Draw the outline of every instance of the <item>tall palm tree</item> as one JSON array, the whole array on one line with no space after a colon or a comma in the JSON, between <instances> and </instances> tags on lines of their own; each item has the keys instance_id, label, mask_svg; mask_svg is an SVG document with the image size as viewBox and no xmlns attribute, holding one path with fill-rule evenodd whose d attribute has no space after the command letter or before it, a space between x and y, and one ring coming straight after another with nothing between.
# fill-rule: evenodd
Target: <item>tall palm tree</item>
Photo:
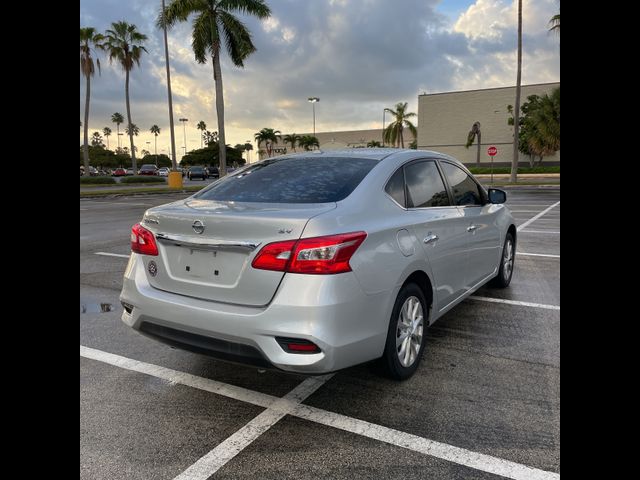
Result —
<instances>
[{"instance_id":1,"label":"tall palm tree","mask_svg":"<svg viewBox=\"0 0 640 480\"><path fill-rule=\"evenodd\" d=\"M91 27L80 27L80 65L81 73L86 79L85 115L84 128L83 160L84 164L84 175L87 176L91 173L89 171L88 132L89 111L90 97L90 80L95 71L93 56L95 49L102 40L102 36L96 32L95 28ZM98 58L95 63L100 71L100 64Z\"/></svg>"},{"instance_id":2,"label":"tall palm tree","mask_svg":"<svg viewBox=\"0 0 640 480\"><path fill-rule=\"evenodd\" d=\"M520 108L521 86L522 62L522 0L518 0L518 36L517 59L517 71L516 94L514 113L514 130L513 155L511 169L510 182L514 184L517 180L517 173L519 157L519 120Z\"/></svg>"},{"instance_id":3,"label":"tall palm tree","mask_svg":"<svg viewBox=\"0 0 640 480\"><path fill-rule=\"evenodd\" d=\"M201 120L196 126L197 129L202 131L203 134L206 130L207 127L205 122ZM201 149L203 146L203 135L202 133L201 136Z\"/></svg>"},{"instance_id":4,"label":"tall palm tree","mask_svg":"<svg viewBox=\"0 0 640 480\"><path fill-rule=\"evenodd\" d=\"M249 142L247 141L244 145L245 151L248 152L247 155L247 160L249 163L250 159L250 154L249 152L253 150L253 145Z\"/></svg>"},{"instance_id":5,"label":"tall palm tree","mask_svg":"<svg viewBox=\"0 0 640 480\"><path fill-rule=\"evenodd\" d=\"M124 122L124 118L122 114L117 112L115 112L111 117L111 121L116 124L117 128L117 132L118 148L121 148L120 141L119 135L120 137L119 129L119 125Z\"/></svg>"},{"instance_id":6,"label":"tall palm tree","mask_svg":"<svg viewBox=\"0 0 640 480\"><path fill-rule=\"evenodd\" d=\"M157 155L157 137L160 133L161 130L160 127L155 124L151 126L150 131L155 137L154 142L155 140L155 155Z\"/></svg>"},{"instance_id":7,"label":"tall palm tree","mask_svg":"<svg viewBox=\"0 0 640 480\"><path fill-rule=\"evenodd\" d=\"M103 144L102 137L98 131L95 131L92 136L91 141L91 145L95 147L103 146Z\"/></svg>"},{"instance_id":8,"label":"tall palm tree","mask_svg":"<svg viewBox=\"0 0 640 480\"><path fill-rule=\"evenodd\" d=\"M123 21L111 23L111 29L106 30L105 35L105 40L102 46L108 53L110 62L115 59L123 69L125 73L125 92L128 126L133 124L131 116L129 92L129 81L130 73L135 64L140 65L140 59L143 52L148 52L142 44L147 40L147 36L139 32L136 26ZM132 167L134 171L137 169L134 144L133 141L133 134L129 133L131 149Z\"/></svg>"},{"instance_id":9,"label":"tall palm tree","mask_svg":"<svg viewBox=\"0 0 640 480\"><path fill-rule=\"evenodd\" d=\"M108 137L112 134L112 130L108 127L104 127L103 130L103 134L107 141L107 151L109 148L109 139Z\"/></svg>"},{"instance_id":10,"label":"tall palm tree","mask_svg":"<svg viewBox=\"0 0 640 480\"><path fill-rule=\"evenodd\" d=\"M317 137L312 135L304 135L300 137L298 144L299 146L303 147L305 151L310 151L314 147L320 148L319 147L319 141Z\"/></svg>"},{"instance_id":11,"label":"tall palm tree","mask_svg":"<svg viewBox=\"0 0 640 480\"><path fill-rule=\"evenodd\" d=\"M266 146L268 156L271 157L273 143L277 144L280 137L280 131L269 128L262 128L261 131L255 134L253 138L257 141L258 149L263 141Z\"/></svg>"},{"instance_id":12,"label":"tall palm tree","mask_svg":"<svg viewBox=\"0 0 640 480\"><path fill-rule=\"evenodd\" d=\"M296 143L299 142L299 141L301 137L300 136L293 133L294 134L289 134L284 136L283 141L285 144L285 146L288 142L291 146L294 152L296 151Z\"/></svg>"},{"instance_id":13,"label":"tall palm tree","mask_svg":"<svg viewBox=\"0 0 640 480\"><path fill-rule=\"evenodd\" d=\"M131 123L125 127L125 132L127 135L134 136L138 136L140 131L139 127L135 124Z\"/></svg>"},{"instance_id":14,"label":"tall palm tree","mask_svg":"<svg viewBox=\"0 0 640 480\"><path fill-rule=\"evenodd\" d=\"M160 27L170 27L179 22L187 21L192 14L196 17L193 22L192 45L196 61L202 64L206 63L207 55L211 57L216 94L216 104L219 138L220 177L226 175L226 149L224 121L224 108L222 75L220 61L221 46L223 42L234 65L243 68L245 59L256 50L251 38L251 34L246 27L234 14L239 13L253 15L261 19L269 18L271 12L264 0L172 0L159 16L157 22Z\"/></svg>"},{"instance_id":15,"label":"tall palm tree","mask_svg":"<svg viewBox=\"0 0 640 480\"><path fill-rule=\"evenodd\" d=\"M554 15L549 22L549 27L550 25L549 31L553 31L559 34L560 32L560 13Z\"/></svg>"},{"instance_id":16,"label":"tall palm tree","mask_svg":"<svg viewBox=\"0 0 640 480\"><path fill-rule=\"evenodd\" d=\"M395 111L389 108L385 108L385 111L390 113L394 118L386 128L384 133L385 137L384 138L385 142L404 148L404 143L403 130L406 125L414 136L417 137L417 131L415 125L407 119L416 116L416 113L407 111L408 102L398 102L395 107Z\"/></svg>"},{"instance_id":17,"label":"tall palm tree","mask_svg":"<svg viewBox=\"0 0 640 480\"><path fill-rule=\"evenodd\" d=\"M478 166L480 163L481 136L480 122L474 122L468 136L467 142L465 146L468 149L473 143L477 137L478 141L477 146L477 157L476 162Z\"/></svg>"}]
</instances>

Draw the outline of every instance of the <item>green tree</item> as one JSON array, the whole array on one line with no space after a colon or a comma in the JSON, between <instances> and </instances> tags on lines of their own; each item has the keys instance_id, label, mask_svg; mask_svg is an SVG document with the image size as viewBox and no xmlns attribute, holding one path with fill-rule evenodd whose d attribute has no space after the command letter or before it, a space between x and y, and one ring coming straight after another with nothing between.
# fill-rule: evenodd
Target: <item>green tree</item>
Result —
<instances>
[{"instance_id":1,"label":"green tree","mask_svg":"<svg viewBox=\"0 0 640 480\"><path fill-rule=\"evenodd\" d=\"M146 154L142 160L143 164L153 164L159 167L167 167L172 168L172 160L165 154L161 154L157 155L153 154Z\"/></svg>"},{"instance_id":2,"label":"green tree","mask_svg":"<svg viewBox=\"0 0 640 480\"><path fill-rule=\"evenodd\" d=\"M394 118L389 125L385 128L384 137L385 142L404 148L404 140L403 131L405 127L409 128L410 132L417 138L417 130L415 126L408 118L414 117L417 115L413 112L407 112L408 102L398 102L395 107L395 111L389 108L385 108L385 111L390 113Z\"/></svg>"},{"instance_id":3,"label":"green tree","mask_svg":"<svg viewBox=\"0 0 640 480\"><path fill-rule=\"evenodd\" d=\"M201 131L202 131L201 138L201 149L203 146L203 142L204 138L203 134L206 130L207 127L205 122L201 120L197 125L196 128Z\"/></svg>"},{"instance_id":4,"label":"green tree","mask_svg":"<svg viewBox=\"0 0 640 480\"><path fill-rule=\"evenodd\" d=\"M259 149L262 142L265 143L267 155L271 158L272 148L273 144L277 144L280 137L281 132L279 130L275 130L271 128L262 128L258 133L254 134L254 138L257 142Z\"/></svg>"},{"instance_id":5,"label":"green tree","mask_svg":"<svg viewBox=\"0 0 640 480\"><path fill-rule=\"evenodd\" d=\"M219 167L220 162L219 151L219 146L217 142L213 142L203 149L192 150L183 157L180 163L182 167L195 165L210 166L214 166ZM245 161L242 157L242 153L236 149L228 145L225 148L226 157L230 164L244 165Z\"/></svg>"},{"instance_id":6,"label":"green tree","mask_svg":"<svg viewBox=\"0 0 640 480\"><path fill-rule=\"evenodd\" d=\"M143 44L147 39L147 36L139 32L136 26L123 21L111 23L111 29L106 30L105 35L105 40L101 47L108 52L109 59L111 64L115 59L125 72L125 93L127 116L127 125L133 125L130 106L129 85L129 79L131 71L135 65L140 65L140 60L142 53L147 51ZM137 168L132 130L129 134L132 155L132 167L135 172Z\"/></svg>"},{"instance_id":7,"label":"green tree","mask_svg":"<svg viewBox=\"0 0 640 480\"><path fill-rule=\"evenodd\" d=\"M159 16L157 22L159 27L172 26L178 22L187 21L190 16L194 15L192 38L192 46L196 61L202 64L206 63L208 54L211 58L216 94L216 109L218 122L220 169L220 177L226 175L226 159L223 88L220 58L223 43L233 63L236 67L243 67L245 59L256 50L249 31L246 27L234 14L238 13L252 15L262 19L268 18L272 12L263 0L173 0Z\"/></svg>"},{"instance_id":8,"label":"green tree","mask_svg":"<svg viewBox=\"0 0 640 480\"><path fill-rule=\"evenodd\" d=\"M89 153L88 148L89 144L88 135L88 130L91 78L95 72L95 65L100 72L100 64L97 58L94 66L94 54L96 48L102 40L102 36L96 32L95 28L91 27L80 27L80 65L81 73L86 79L85 113L84 130L84 165L85 163L84 175L87 176L90 174L89 169Z\"/></svg>"},{"instance_id":9,"label":"green tree","mask_svg":"<svg viewBox=\"0 0 640 480\"><path fill-rule=\"evenodd\" d=\"M477 157L476 162L479 167L480 161L481 139L481 131L480 126L481 128L480 122L476 121L472 126L471 130L469 131L467 141L465 145L467 149L471 146L477 137Z\"/></svg>"},{"instance_id":10,"label":"green tree","mask_svg":"<svg viewBox=\"0 0 640 480\"><path fill-rule=\"evenodd\" d=\"M366 146L369 148L377 148L381 147L381 142L373 140L374 141L369 141Z\"/></svg>"},{"instance_id":11,"label":"green tree","mask_svg":"<svg viewBox=\"0 0 640 480\"><path fill-rule=\"evenodd\" d=\"M549 27L550 25L549 31L552 31L557 33L560 34L560 13L554 15L549 22Z\"/></svg>"},{"instance_id":12,"label":"green tree","mask_svg":"<svg viewBox=\"0 0 640 480\"><path fill-rule=\"evenodd\" d=\"M159 126L155 124L150 127L150 132L155 135L154 136L155 138L154 139L155 147L154 145L155 151L155 155L157 155L157 136L160 134L161 130Z\"/></svg>"},{"instance_id":13,"label":"green tree","mask_svg":"<svg viewBox=\"0 0 640 480\"><path fill-rule=\"evenodd\" d=\"M104 147L104 143L103 142L102 137L98 131L95 131L92 136L91 141L91 145L95 147L98 146Z\"/></svg>"},{"instance_id":14,"label":"green tree","mask_svg":"<svg viewBox=\"0 0 640 480\"><path fill-rule=\"evenodd\" d=\"M126 127L125 128L125 132L127 135L134 136L138 136L140 131L139 127L135 124L131 124Z\"/></svg>"},{"instance_id":15,"label":"green tree","mask_svg":"<svg viewBox=\"0 0 640 480\"><path fill-rule=\"evenodd\" d=\"M252 144L248 142L247 141L244 145L244 148L247 153L247 159L249 162L250 158L250 152L254 149Z\"/></svg>"},{"instance_id":16,"label":"green tree","mask_svg":"<svg viewBox=\"0 0 640 480\"><path fill-rule=\"evenodd\" d=\"M109 137L112 133L112 130L108 127L104 127L103 130L103 134L107 142L107 149L109 149Z\"/></svg>"},{"instance_id":17,"label":"green tree","mask_svg":"<svg viewBox=\"0 0 640 480\"><path fill-rule=\"evenodd\" d=\"M304 135L300 137L298 144L301 147L306 151L309 151L313 149L313 147L319 148L319 141L317 137L310 135Z\"/></svg>"},{"instance_id":18,"label":"green tree","mask_svg":"<svg viewBox=\"0 0 640 480\"><path fill-rule=\"evenodd\" d=\"M290 144L294 152L296 151L296 145L299 141L301 137L299 136L294 133L292 134L284 135L283 142L286 145L288 143Z\"/></svg>"},{"instance_id":19,"label":"green tree","mask_svg":"<svg viewBox=\"0 0 640 480\"><path fill-rule=\"evenodd\" d=\"M115 112L111 117L111 122L116 123L117 129L117 134L118 148L121 148L120 141L119 125L124 122L124 118L122 114Z\"/></svg>"}]
</instances>

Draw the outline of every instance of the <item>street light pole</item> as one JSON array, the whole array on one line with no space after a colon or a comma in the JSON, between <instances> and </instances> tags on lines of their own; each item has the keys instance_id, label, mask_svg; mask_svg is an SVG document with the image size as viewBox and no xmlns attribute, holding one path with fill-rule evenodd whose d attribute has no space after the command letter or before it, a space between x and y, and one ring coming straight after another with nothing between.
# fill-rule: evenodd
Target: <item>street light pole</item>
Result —
<instances>
[{"instance_id":1,"label":"street light pole","mask_svg":"<svg viewBox=\"0 0 640 480\"><path fill-rule=\"evenodd\" d=\"M183 123L184 139L184 155L186 155L186 122L189 120L186 118L180 118L179 121Z\"/></svg>"},{"instance_id":2,"label":"street light pole","mask_svg":"<svg viewBox=\"0 0 640 480\"><path fill-rule=\"evenodd\" d=\"M321 100L317 97L309 97L308 100L311 104L312 102L313 114L313 134L315 137L315 103L320 101Z\"/></svg>"}]
</instances>

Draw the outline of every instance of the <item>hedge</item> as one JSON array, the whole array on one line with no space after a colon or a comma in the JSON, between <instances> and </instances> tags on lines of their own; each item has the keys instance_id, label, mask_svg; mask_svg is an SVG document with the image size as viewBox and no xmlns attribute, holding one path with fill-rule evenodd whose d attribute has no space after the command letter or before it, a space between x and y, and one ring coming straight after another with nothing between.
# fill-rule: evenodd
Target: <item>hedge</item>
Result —
<instances>
[{"instance_id":1,"label":"hedge","mask_svg":"<svg viewBox=\"0 0 640 480\"><path fill-rule=\"evenodd\" d=\"M148 183L165 183L165 179L163 177L155 176L129 176L127 177L122 177L120 183L125 184Z\"/></svg>"},{"instance_id":2,"label":"hedge","mask_svg":"<svg viewBox=\"0 0 640 480\"><path fill-rule=\"evenodd\" d=\"M116 182L114 178L107 176L81 176L80 179L80 184L115 184Z\"/></svg>"},{"instance_id":3,"label":"hedge","mask_svg":"<svg viewBox=\"0 0 640 480\"><path fill-rule=\"evenodd\" d=\"M518 167L518 174L528 174L551 173L560 173L560 166L537 166L532 168L530 167ZM468 167L472 174L490 174L492 171L490 167ZM508 167L493 167L493 174L510 174L512 168Z\"/></svg>"}]
</instances>

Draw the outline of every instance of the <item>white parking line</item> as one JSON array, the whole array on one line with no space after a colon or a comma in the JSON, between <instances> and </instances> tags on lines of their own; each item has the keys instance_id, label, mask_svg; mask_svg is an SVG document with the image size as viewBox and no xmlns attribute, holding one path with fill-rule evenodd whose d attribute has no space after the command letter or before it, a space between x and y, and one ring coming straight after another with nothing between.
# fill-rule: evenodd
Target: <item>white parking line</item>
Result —
<instances>
[{"instance_id":1,"label":"white parking line","mask_svg":"<svg viewBox=\"0 0 640 480\"><path fill-rule=\"evenodd\" d=\"M95 252L96 255L107 256L118 257L123 258L127 258L127 259L131 256L128 254L120 254L105 252Z\"/></svg>"},{"instance_id":2,"label":"white parking line","mask_svg":"<svg viewBox=\"0 0 640 480\"><path fill-rule=\"evenodd\" d=\"M560 204L560 200L547 208L524 223L517 227L517 231L520 231L536 220L544 215L552 209Z\"/></svg>"},{"instance_id":3,"label":"white parking line","mask_svg":"<svg viewBox=\"0 0 640 480\"><path fill-rule=\"evenodd\" d=\"M329 376L308 378L283 398L276 397L170 369L142 362L80 345L80 356L110 364L125 369L145 374L267 408L266 410L202 458L203 463L213 468L218 464L217 455L231 455L224 463L235 456L236 442L248 444L275 423L274 419L280 414L278 420L287 414L377 440L420 453L429 455L475 469L517 480L558 480L560 475L484 454L438 442L354 418L301 404L302 401L328 380ZM191 467L177 477L181 480L208 477L204 476L210 470L192 471L193 476L185 476ZM253 427L258 431L252 434Z\"/></svg>"},{"instance_id":4,"label":"white parking line","mask_svg":"<svg viewBox=\"0 0 640 480\"><path fill-rule=\"evenodd\" d=\"M517 257L518 256L528 256L545 257L556 258L560 258L560 255L548 254L527 253L523 252L516 252Z\"/></svg>"},{"instance_id":5,"label":"white parking line","mask_svg":"<svg viewBox=\"0 0 640 480\"><path fill-rule=\"evenodd\" d=\"M560 310L560 306L554 305L526 302L504 299L490 297L470 296L469 299L488 302L499 303L521 306L554 310Z\"/></svg>"},{"instance_id":6,"label":"white parking line","mask_svg":"<svg viewBox=\"0 0 640 480\"><path fill-rule=\"evenodd\" d=\"M218 470L286 415L291 413L295 408L334 375L330 374L322 377L312 377L308 378L286 395L278 399L264 411L204 456L175 478L174 480L205 480Z\"/></svg>"}]
</instances>

